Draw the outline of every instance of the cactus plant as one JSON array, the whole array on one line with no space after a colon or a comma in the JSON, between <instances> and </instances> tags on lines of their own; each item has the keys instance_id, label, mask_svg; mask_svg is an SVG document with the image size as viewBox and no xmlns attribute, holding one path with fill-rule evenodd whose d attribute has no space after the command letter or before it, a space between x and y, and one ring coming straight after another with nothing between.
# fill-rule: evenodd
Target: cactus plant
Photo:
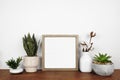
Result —
<instances>
[{"instance_id":1,"label":"cactus plant","mask_svg":"<svg viewBox=\"0 0 120 80\"><path fill-rule=\"evenodd\" d=\"M33 33L32 38L29 32L27 36L25 35L23 38L23 46L28 56L36 56L38 47L37 42Z\"/></svg>"},{"instance_id":2,"label":"cactus plant","mask_svg":"<svg viewBox=\"0 0 120 80\"><path fill-rule=\"evenodd\" d=\"M17 68L19 65L22 59L23 58L19 57L15 60L13 58L7 61L6 63L9 67L13 69L17 69Z\"/></svg>"},{"instance_id":3,"label":"cactus plant","mask_svg":"<svg viewBox=\"0 0 120 80\"><path fill-rule=\"evenodd\" d=\"M111 56L109 56L106 54L99 53L99 55L95 55L93 62L93 63L98 64L103 64L112 63L111 59L110 61Z\"/></svg>"}]
</instances>

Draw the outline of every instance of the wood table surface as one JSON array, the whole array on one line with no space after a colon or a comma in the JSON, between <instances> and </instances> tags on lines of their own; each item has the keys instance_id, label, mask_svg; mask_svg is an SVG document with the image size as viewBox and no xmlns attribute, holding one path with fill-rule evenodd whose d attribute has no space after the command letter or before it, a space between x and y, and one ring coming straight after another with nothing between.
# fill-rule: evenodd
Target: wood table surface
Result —
<instances>
[{"instance_id":1,"label":"wood table surface","mask_svg":"<svg viewBox=\"0 0 120 80\"><path fill-rule=\"evenodd\" d=\"M62 72L58 71L39 71L34 73L30 73L24 72L20 74L11 74L10 75L9 70L0 70L0 80L120 80L120 69L117 69L113 74L113 75L105 77L97 75L94 73L84 73L77 71L63 71L65 72L61 71Z\"/></svg>"}]
</instances>

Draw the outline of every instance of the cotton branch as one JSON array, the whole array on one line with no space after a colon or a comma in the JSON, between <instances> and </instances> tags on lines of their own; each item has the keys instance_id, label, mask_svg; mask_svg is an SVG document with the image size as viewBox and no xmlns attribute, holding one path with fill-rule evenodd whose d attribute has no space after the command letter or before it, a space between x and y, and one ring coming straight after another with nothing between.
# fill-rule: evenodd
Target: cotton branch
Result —
<instances>
[{"instance_id":1,"label":"cotton branch","mask_svg":"<svg viewBox=\"0 0 120 80\"><path fill-rule=\"evenodd\" d=\"M93 45L92 38L96 36L96 33L92 32L90 32L89 37L90 35L89 44L88 44L85 42L81 43L81 44L83 47L82 51L85 52L90 52L88 51L92 50ZM90 43L90 47L89 45Z\"/></svg>"}]
</instances>

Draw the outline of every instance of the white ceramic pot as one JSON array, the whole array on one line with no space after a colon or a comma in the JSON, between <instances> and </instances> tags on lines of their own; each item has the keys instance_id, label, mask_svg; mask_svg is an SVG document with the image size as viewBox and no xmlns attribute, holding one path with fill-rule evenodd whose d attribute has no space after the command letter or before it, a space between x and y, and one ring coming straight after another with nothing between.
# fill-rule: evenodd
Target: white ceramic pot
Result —
<instances>
[{"instance_id":1,"label":"white ceramic pot","mask_svg":"<svg viewBox=\"0 0 120 80\"><path fill-rule=\"evenodd\" d=\"M114 65L112 64L100 65L102 64L94 64L93 62L92 67L93 65L93 71L97 74L103 76L109 76L113 74L114 70Z\"/></svg>"},{"instance_id":2,"label":"white ceramic pot","mask_svg":"<svg viewBox=\"0 0 120 80\"><path fill-rule=\"evenodd\" d=\"M36 56L31 57L25 56L23 62L24 68L25 66L25 71L28 72L37 72L37 70L39 63L39 58L40 57Z\"/></svg>"},{"instance_id":3,"label":"white ceramic pot","mask_svg":"<svg viewBox=\"0 0 120 80\"><path fill-rule=\"evenodd\" d=\"M15 74L22 73L23 72L23 68L19 68L15 69L10 68L10 73Z\"/></svg>"},{"instance_id":4,"label":"white ceramic pot","mask_svg":"<svg viewBox=\"0 0 120 80\"><path fill-rule=\"evenodd\" d=\"M92 70L92 58L90 53L88 52L83 52L80 58L79 65L80 71L83 72L91 72Z\"/></svg>"}]
</instances>

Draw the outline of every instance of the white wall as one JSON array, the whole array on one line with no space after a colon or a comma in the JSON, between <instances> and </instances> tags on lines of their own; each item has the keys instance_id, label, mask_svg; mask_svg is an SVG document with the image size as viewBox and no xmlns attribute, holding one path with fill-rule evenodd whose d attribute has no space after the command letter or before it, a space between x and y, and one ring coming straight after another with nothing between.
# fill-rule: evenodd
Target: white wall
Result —
<instances>
[{"instance_id":1,"label":"white wall","mask_svg":"<svg viewBox=\"0 0 120 80\"><path fill-rule=\"evenodd\" d=\"M115 67L116 69L120 68L120 46L119 48L120 42L120 0L0 0L0 69L4 69L8 68L4 61L6 61L12 57L17 58L15 57L27 55L26 54L22 45L22 37L29 32L31 33L35 33L38 40L39 39L40 39L42 34L79 34L80 38L80 40L87 40L87 34L91 31L95 31L97 34L96 38L94 38L94 45L95 49L93 53L96 53L101 52L110 54L112 57L113 62L115 63Z\"/></svg>"}]
</instances>

